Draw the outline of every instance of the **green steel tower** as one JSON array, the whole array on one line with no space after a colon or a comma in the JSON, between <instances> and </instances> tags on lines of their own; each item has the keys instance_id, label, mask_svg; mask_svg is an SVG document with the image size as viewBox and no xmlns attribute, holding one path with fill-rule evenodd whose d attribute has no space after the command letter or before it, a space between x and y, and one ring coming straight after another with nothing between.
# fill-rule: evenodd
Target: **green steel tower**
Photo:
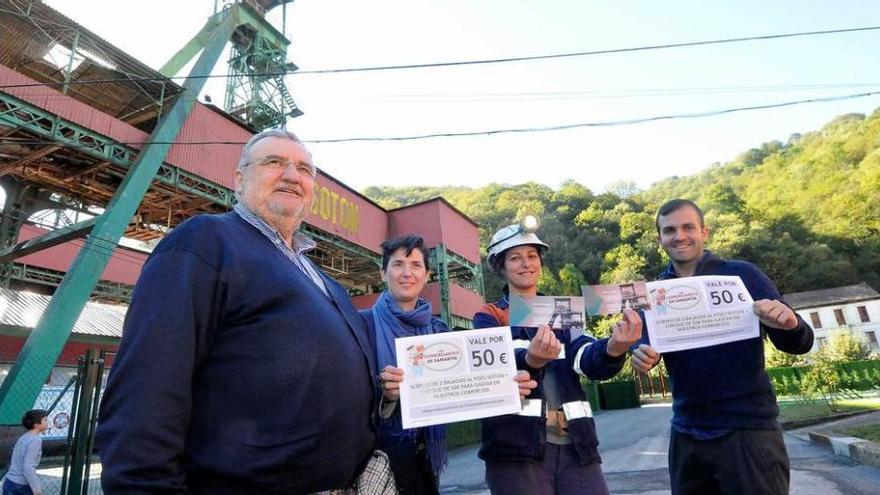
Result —
<instances>
[{"instance_id":1,"label":"green steel tower","mask_svg":"<svg viewBox=\"0 0 880 495\"><path fill-rule=\"evenodd\" d=\"M228 79L224 104L226 112L257 130L284 127L287 119L302 115L302 111L297 107L284 82L284 75L297 69L296 65L287 61L287 48L290 43L283 32L286 28L286 6L294 0L224 0L218 4L215 0L215 16L233 8L240 12L240 16L248 21L237 26L230 39L231 49L228 64ZM173 56L159 71L169 77L176 75L204 46L208 30L212 27L210 23L186 45ZM282 32L271 25L265 17L268 12L278 6L282 7Z\"/></svg>"},{"instance_id":2,"label":"green steel tower","mask_svg":"<svg viewBox=\"0 0 880 495\"><path fill-rule=\"evenodd\" d=\"M270 128L284 127L287 119L302 115L302 111L297 107L286 86L283 75L296 70L296 65L287 61L287 46L291 43L284 35L285 25L280 33L267 22L263 26L243 25L236 29L231 39L232 45L228 63L229 71L224 106L227 112L259 130ZM293 0L264 0L243 2L253 7L261 16L274 7L281 5L285 11L283 24L286 24L286 4Z\"/></svg>"}]
</instances>

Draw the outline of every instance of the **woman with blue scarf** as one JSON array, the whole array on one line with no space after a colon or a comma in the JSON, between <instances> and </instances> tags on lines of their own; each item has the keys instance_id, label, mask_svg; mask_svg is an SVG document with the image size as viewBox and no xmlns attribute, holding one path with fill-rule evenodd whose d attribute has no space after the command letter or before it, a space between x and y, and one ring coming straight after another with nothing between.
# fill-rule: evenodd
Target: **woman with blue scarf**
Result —
<instances>
[{"instance_id":1,"label":"woman with blue scarf","mask_svg":"<svg viewBox=\"0 0 880 495\"><path fill-rule=\"evenodd\" d=\"M370 310L362 312L368 325L375 331L378 372L383 385L383 405L377 447L388 455L400 495L437 495L439 475L447 463L447 454L445 445L446 427L442 425L403 430L397 402L403 371L396 367L395 338L444 332L449 330L443 321L432 316L431 304L419 296L427 281L429 273L428 251L421 236L409 235L388 240L382 244L383 258L381 273L387 287Z\"/></svg>"}]
</instances>

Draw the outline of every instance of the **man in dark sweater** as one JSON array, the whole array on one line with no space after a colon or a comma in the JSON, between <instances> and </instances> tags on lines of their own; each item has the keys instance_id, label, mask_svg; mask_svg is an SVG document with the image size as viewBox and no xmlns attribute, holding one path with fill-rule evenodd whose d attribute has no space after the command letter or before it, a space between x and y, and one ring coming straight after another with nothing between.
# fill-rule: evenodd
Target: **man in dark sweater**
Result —
<instances>
[{"instance_id":1,"label":"man in dark sweater","mask_svg":"<svg viewBox=\"0 0 880 495\"><path fill-rule=\"evenodd\" d=\"M125 321L123 338L103 398L97 441L103 466L102 483L106 494L188 493L201 494L309 493L350 487L369 460L374 447L376 398L374 343L344 289L314 266L304 255L315 243L297 230L313 200L316 171L308 151L295 135L279 129L256 134L245 146L235 174L237 204L231 213L195 216L174 229L152 252L139 277Z\"/></svg>"},{"instance_id":2,"label":"man in dark sweater","mask_svg":"<svg viewBox=\"0 0 880 495\"><path fill-rule=\"evenodd\" d=\"M707 347L667 353L663 357L670 377L674 411L669 454L672 495L717 493L726 494L789 494L789 460L776 417L779 411L769 378L764 369L764 354L762 337ZM772 281L750 262L721 259L704 249L709 230L704 224L702 211L693 202L679 199L667 202L659 209L656 220L660 245L672 260L660 279L707 275L734 275L740 277L754 300L754 311L760 321L761 334L782 351L797 354L807 353L813 345L813 330L784 301ZM662 357L645 342L632 351L632 365L639 371L648 372Z\"/></svg>"}]
</instances>

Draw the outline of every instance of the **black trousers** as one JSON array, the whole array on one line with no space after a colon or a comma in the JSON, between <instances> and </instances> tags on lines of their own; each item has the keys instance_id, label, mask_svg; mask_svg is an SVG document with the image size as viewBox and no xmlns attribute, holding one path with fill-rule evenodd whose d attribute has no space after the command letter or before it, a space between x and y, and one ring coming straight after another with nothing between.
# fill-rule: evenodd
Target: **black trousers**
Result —
<instances>
[{"instance_id":1,"label":"black trousers","mask_svg":"<svg viewBox=\"0 0 880 495\"><path fill-rule=\"evenodd\" d=\"M388 455L392 471L394 475L399 495L438 495L438 481L432 471L423 441L413 443L399 443L381 447L383 451Z\"/></svg>"},{"instance_id":2,"label":"black trousers","mask_svg":"<svg viewBox=\"0 0 880 495\"><path fill-rule=\"evenodd\" d=\"M669 466L672 495L746 494L753 495L787 495L789 491L790 470L789 461L781 430L735 430L719 438L708 440L697 440L689 435L677 432L673 427L669 451Z\"/></svg>"}]
</instances>

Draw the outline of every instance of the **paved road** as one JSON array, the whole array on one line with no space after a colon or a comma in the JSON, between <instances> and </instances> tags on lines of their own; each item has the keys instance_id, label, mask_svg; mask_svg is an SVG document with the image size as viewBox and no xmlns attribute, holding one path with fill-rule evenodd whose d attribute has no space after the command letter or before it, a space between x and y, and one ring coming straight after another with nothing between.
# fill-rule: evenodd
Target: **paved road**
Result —
<instances>
[{"instance_id":1,"label":"paved road","mask_svg":"<svg viewBox=\"0 0 880 495\"><path fill-rule=\"evenodd\" d=\"M37 473L40 480L45 495L55 495L61 493L61 488L63 472L63 467L45 467L37 469ZM89 486L86 493L89 495L102 495L102 491L100 487L100 481L101 467L100 463L95 463L90 466ZM3 491L0 487L0 495L3 495Z\"/></svg>"},{"instance_id":2,"label":"paved road","mask_svg":"<svg viewBox=\"0 0 880 495\"><path fill-rule=\"evenodd\" d=\"M667 456L671 410L667 404L626 410L599 412L596 418L605 475L612 494L668 495L670 491L667 469ZM880 420L880 412L832 424L807 428L786 433L785 440L791 460L792 470L791 493L799 495L880 495L880 469L858 464L845 457L834 455L829 448L817 446L809 442L807 436L808 431ZM488 495L484 479L484 465L476 456L477 447L456 450L450 454L449 465L441 480L441 495ZM56 493L60 484L61 468L39 469L47 494ZM95 480L90 486L89 494L101 494L97 478L100 474L100 465L94 465L91 474Z\"/></svg>"},{"instance_id":3,"label":"paved road","mask_svg":"<svg viewBox=\"0 0 880 495\"><path fill-rule=\"evenodd\" d=\"M600 412L596 417L605 474L612 494L666 495L670 493L667 467L667 456L671 410L668 404L637 409ZM791 493L807 495L875 495L880 493L880 469L857 464L847 458L834 455L829 449L811 444L806 438L806 430L786 433L785 440L791 460L792 470ZM479 495L488 494L483 478L483 463L476 456L476 447L457 450L450 455L450 463L441 480L441 494Z\"/></svg>"}]
</instances>

